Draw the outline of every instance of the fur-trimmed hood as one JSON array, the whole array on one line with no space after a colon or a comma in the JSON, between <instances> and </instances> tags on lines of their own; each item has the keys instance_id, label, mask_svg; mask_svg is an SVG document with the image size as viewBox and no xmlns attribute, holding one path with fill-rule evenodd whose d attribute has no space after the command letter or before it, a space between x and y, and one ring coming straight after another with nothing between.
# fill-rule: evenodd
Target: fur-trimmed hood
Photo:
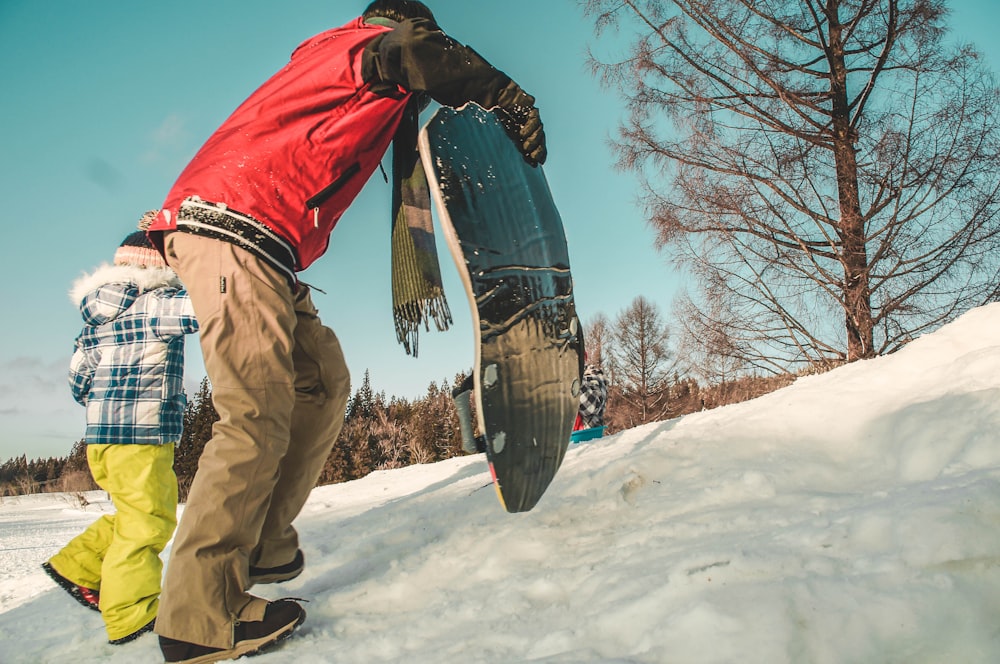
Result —
<instances>
[{"instance_id":1,"label":"fur-trimmed hood","mask_svg":"<svg viewBox=\"0 0 1000 664\"><path fill-rule=\"evenodd\" d=\"M91 273L83 275L75 281L69 293L69 297L74 305L79 306L86 295L102 286L113 283L130 283L135 285L141 293L161 287L170 287L181 288L182 284L174 271L169 268L145 268L134 266L103 264Z\"/></svg>"},{"instance_id":2,"label":"fur-trimmed hood","mask_svg":"<svg viewBox=\"0 0 1000 664\"><path fill-rule=\"evenodd\" d=\"M79 308L84 321L87 325L101 325L117 317L131 306L143 293L165 287L180 289L182 285L175 272L169 268L144 268L136 266L103 264L92 273L83 275L74 284L70 292L71 299Z\"/></svg>"}]
</instances>

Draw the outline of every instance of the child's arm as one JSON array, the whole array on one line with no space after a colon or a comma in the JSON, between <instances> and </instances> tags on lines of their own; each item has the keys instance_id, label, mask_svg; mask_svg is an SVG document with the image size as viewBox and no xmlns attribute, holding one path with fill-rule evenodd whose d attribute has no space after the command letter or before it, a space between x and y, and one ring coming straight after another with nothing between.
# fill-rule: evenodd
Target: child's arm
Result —
<instances>
[{"instance_id":1,"label":"child's arm","mask_svg":"<svg viewBox=\"0 0 1000 664\"><path fill-rule=\"evenodd\" d=\"M71 360L68 378L70 387L75 400L82 405L86 406L96 367L88 353L78 346Z\"/></svg>"},{"instance_id":2,"label":"child's arm","mask_svg":"<svg viewBox=\"0 0 1000 664\"><path fill-rule=\"evenodd\" d=\"M153 300L150 307L150 314L153 318L152 326L156 334L163 339L167 339L197 332L198 323L186 289L162 288L153 293Z\"/></svg>"}]
</instances>

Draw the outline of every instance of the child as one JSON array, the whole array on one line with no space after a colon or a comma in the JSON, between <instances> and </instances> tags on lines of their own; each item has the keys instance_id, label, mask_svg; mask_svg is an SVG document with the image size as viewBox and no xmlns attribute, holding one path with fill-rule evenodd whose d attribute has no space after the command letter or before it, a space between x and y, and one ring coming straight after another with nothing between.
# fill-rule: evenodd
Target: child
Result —
<instances>
[{"instance_id":1,"label":"child","mask_svg":"<svg viewBox=\"0 0 1000 664\"><path fill-rule=\"evenodd\" d=\"M589 357L585 351L585 360L586 364L581 382L580 401L579 411L574 426L574 431L597 428L604 426L604 415L607 402L607 382L601 368L589 362Z\"/></svg>"},{"instance_id":2,"label":"child","mask_svg":"<svg viewBox=\"0 0 1000 664\"><path fill-rule=\"evenodd\" d=\"M187 293L142 231L129 234L115 253L114 265L103 265L76 282L70 294L85 320L70 364L69 380L75 399L87 409L87 461L96 483L109 494L117 513L101 517L42 566L52 579L85 606L101 611L110 644L124 644L151 630L158 610L162 565L159 555L173 534L176 524L177 486L173 467L174 445L180 440L186 398L182 390L183 376L184 335L196 332L198 327ZM147 212L140 227L152 216Z\"/></svg>"}]
</instances>

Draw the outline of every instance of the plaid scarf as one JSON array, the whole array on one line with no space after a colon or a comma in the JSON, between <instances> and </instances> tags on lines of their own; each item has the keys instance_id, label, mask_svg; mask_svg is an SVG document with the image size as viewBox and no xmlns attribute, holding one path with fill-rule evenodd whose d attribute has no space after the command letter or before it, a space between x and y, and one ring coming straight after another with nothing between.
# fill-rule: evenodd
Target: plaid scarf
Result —
<instances>
[{"instance_id":1,"label":"plaid scarf","mask_svg":"<svg viewBox=\"0 0 1000 664\"><path fill-rule=\"evenodd\" d=\"M428 186L417 145L419 110L419 102L415 97L407 107L393 140L393 186L391 248L393 313L397 339L412 356L417 357L419 327L422 322L425 330L429 330L429 319L433 319L438 331L446 331L453 320L444 294L434 238Z\"/></svg>"}]
</instances>

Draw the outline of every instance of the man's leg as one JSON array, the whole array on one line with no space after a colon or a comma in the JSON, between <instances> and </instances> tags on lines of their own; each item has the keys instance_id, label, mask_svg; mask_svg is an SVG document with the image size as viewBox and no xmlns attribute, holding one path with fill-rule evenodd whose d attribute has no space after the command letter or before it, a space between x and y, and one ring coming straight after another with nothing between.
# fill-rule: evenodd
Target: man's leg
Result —
<instances>
[{"instance_id":1,"label":"man's leg","mask_svg":"<svg viewBox=\"0 0 1000 664\"><path fill-rule=\"evenodd\" d=\"M281 463L279 476L261 535L261 539L250 560L252 581L256 570L264 571L294 566L299 544L297 534L292 524L315 485L343 424L350 388L349 374L339 342L332 330L322 324L307 287L300 286L296 299L297 322L293 355L295 370L295 405L292 417L289 449ZM280 580L283 575L279 574L272 580ZM288 574L297 574L293 569Z\"/></svg>"},{"instance_id":2,"label":"man's leg","mask_svg":"<svg viewBox=\"0 0 1000 664\"><path fill-rule=\"evenodd\" d=\"M283 276L252 254L232 244L174 231L165 237L167 260L187 287L199 324L199 332L206 370L213 392L213 403L220 417L204 450L174 542L161 597L156 633L172 639L217 648L233 648L236 622L263 621L267 602L247 594L249 555L258 542L290 435L290 422L295 401L292 358L296 320L294 298Z\"/></svg>"}]
</instances>

